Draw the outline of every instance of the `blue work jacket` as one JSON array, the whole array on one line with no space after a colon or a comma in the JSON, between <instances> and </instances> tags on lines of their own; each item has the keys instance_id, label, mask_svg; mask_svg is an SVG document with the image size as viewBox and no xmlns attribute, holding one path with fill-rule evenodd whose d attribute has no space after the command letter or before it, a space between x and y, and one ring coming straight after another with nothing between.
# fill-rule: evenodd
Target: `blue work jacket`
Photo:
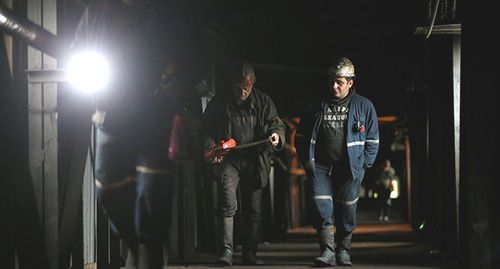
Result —
<instances>
[{"instance_id":1,"label":"blue work jacket","mask_svg":"<svg viewBox=\"0 0 500 269\"><path fill-rule=\"evenodd\" d=\"M354 93L349 104L346 141L347 150L351 173L354 179L362 180L366 169L372 166L375 160L379 146L379 134L377 114L371 101L365 97L358 94ZM306 114L301 116L301 121L298 127L296 139L297 151L309 179L315 178L315 163L315 155L317 135L319 131L327 105L327 101L322 101L311 107L311 108ZM356 128L357 121L363 126L362 130Z\"/></svg>"}]
</instances>

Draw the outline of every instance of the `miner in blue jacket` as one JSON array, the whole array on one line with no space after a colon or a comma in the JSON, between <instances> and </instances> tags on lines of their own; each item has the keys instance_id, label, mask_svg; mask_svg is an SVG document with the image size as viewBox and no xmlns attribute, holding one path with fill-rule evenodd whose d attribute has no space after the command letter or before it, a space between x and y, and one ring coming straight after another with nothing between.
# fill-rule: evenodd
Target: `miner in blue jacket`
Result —
<instances>
[{"instance_id":1,"label":"miner in blue jacket","mask_svg":"<svg viewBox=\"0 0 500 269\"><path fill-rule=\"evenodd\" d=\"M315 258L315 266L352 265L350 258L351 238L352 233L356 226L356 214L360 185L366 169L372 166L377 155L379 144L379 134L377 117L375 109L371 101L355 92L354 86L355 71L354 66L348 58L342 57L335 60L328 70L328 90L321 99L311 105L301 118L297 133L296 141L298 153L312 187L314 225L320 243L321 255ZM334 225L336 229L335 236L333 229Z\"/></svg>"}]
</instances>

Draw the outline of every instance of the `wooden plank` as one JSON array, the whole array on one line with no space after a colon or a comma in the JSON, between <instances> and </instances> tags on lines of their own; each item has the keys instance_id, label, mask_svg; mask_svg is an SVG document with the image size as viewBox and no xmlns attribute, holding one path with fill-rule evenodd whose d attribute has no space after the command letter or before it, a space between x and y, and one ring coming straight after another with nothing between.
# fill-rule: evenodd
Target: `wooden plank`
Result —
<instances>
[{"instance_id":1,"label":"wooden plank","mask_svg":"<svg viewBox=\"0 0 500 269\"><path fill-rule=\"evenodd\" d=\"M57 104L57 84L28 84L28 114L30 170L32 177L36 200L41 222L44 241L50 268L58 268L58 215L58 169L57 162L58 158L57 137L57 118L55 112ZM27 18L40 25L49 27L51 31L56 32L57 0L34 0L27 3ZM57 65L56 60L45 56L39 51L30 47L28 51L28 69L53 68Z\"/></svg>"},{"instance_id":2,"label":"wooden plank","mask_svg":"<svg viewBox=\"0 0 500 269\"><path fill-rule=\"evenodd\" d=\"M58 268L58 250L59 242L58 230L59 218L58 161L57 116L56 112L57 108L57 83L44 83L42 87L42 107L44 108L42 114L43 131L42 141L45 154L44 161L43 175L44 181L44 209L45 213L44 218L44 235L49 261L50 268ZM53 33L57 33L57 27L56 23L57 17L57 0L43 0L41 11L41 25L46 29ZM57 62L54 58L42 53L42 65L44 69L52 69L57 67Z\"/></svg>"},{"instance_id":3,"label":"wooden plank","mask_svg":"<svg viewBox=\"0 0 500 269\"><path fill-rule=\"evenodd\" d=\"M43 145L45 154L43 171L44 185L44 237L46 241L46 245L49 256L49 261L55 258L54 263L58 260L58 232L59 216L58 163L57 122L56 112L52 110L57 106L57 86L53 83L43 85L43 107L49 108L42 113L43 129Z\"/></svg>"},{"instance_id":4,"label":"wooden plank","mask_svg":"<svg viewBox=\"0 0 500 269\"><path fill-rule=\"evenodd\" d=\"M28 124L29 146L29 160L30 168L35 194L36 201L41 223L43 223L43 171L42 173L43 167L44 156L42 138L42 109L41 84L28 84ZM27 15L28 19L36 23L40 23L40 8L41 4L40 1L29 1L27 8ZM28 69L41 69L41 53L34 48L28 47Z\"/></svg>"},{"instance_id":5,"label":"wooden plank","mask_svg":"<svg viewBox=\"0 0 500 269\"><path fill-rule=\"evenodd\" d=\"M83 255L84 264L96 264L97 259L96 258L96 232L95 228L96 224L96 219L97 205L95 196L94 185L93 168L91 162L90 151L87 158L87 160L84 174L82 195L83 197L83 234L84 238Z\"/></svg>"}]
</instances>

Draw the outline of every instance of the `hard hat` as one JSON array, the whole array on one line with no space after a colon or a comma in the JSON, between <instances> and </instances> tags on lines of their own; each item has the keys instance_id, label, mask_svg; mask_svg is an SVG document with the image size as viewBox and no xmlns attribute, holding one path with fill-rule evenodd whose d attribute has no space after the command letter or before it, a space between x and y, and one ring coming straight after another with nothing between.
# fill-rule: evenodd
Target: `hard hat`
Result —
<instances>
[{"instance_id":1,"label":"hard hat","mask_svg":"<svg viewBox=\"0 0 500 269\"><path fill-rule=\"evenodd\" d=\"M354 66L349 58L343 57L334 62L328 71L328 76L331 77L346 77L350 78L351 77L355 77L355 71Z\"/></svg>"}]
</instances>

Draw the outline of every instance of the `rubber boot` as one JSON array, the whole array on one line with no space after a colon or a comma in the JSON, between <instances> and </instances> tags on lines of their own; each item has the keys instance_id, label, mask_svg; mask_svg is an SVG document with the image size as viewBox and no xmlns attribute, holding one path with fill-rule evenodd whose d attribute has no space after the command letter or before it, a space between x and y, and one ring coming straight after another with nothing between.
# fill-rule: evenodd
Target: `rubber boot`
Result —
<instances>
[{"instance_id":1,"label":"rubber boot","mask_svg":"<svg viewBox=\"0 0 500 269\"><path fill-rule=\"evenodd\" d=\"M242 263L245 265L264 265L263 261L256 258L257 247L258 243L259 221L257 220L248 220L246 227L246 239L243 244L242 251Z\"/></svg>"},{"instance_id":2,"label":"rubber boot","mask_svg":"<svg viewBox=\"0 0 500 269\"><path fill-rule=\"evenodd\" d=\"M163 247L163 257L164 263L163 261L164 266L168 265L169 254L169 250L168 243L167 241Z\"/></svg>"},{"instance_id":3,"label":"rubber boot","mask_svg":"<svg viewBox=\"0 0 500 269\"><path fill-rule=\"evenodd\" d=\"M138 249L136 244L135 246L129 247L128 246L128 250L125 264L125 268L128 269L137 269L138 267Z\"/></svg>"},{"instance_id":4,"label":"rubber boot","mask_svg":"<svg viewBox=\"0 0 500 269\"><path fill-rule=\"evenodd\" d=\"M222 217L221 226L222 233L221 234L222 238L221 239L222 245L221 254L219 258L217 259L217 263L222 266L231 266L233 262L233 217Z\"/></svg>"},{"instance_id":5,"label":"rubber boot","mask_svg":"<svg viewBox=\"0 0 500 269\"><path fill-rule=\"evenodd\" d=\"M351 245L352 233L347 234L347 235L340 237L338 242L337 243L337 261L338 265L347 266L352 266L352 264L350 256Z\"/></svg>"},{"instance_id":6,"label":"rubber boot","mask_svg":"<svg viewBox=\"0 0 500 269\"><path fill-rule=\"evenodd\" d=\"M328 228L317 231L317 233L320 245L321 255L315 258L314 262L315 266L320 267L324 267L335 266L336 262L334 242L334 234L332 228Z\"/></svg>"},{"instance_id":7,"label":"rubber boot","mask_svg":"<svg viewBox=\"0 0 500 269\"><path fill-rule=\"evenodd\" d=\"M138 245L138 255L139 253L138 269L162 269L164 260L163 253L163 244L155 242L153 243L142 243Z\"/></svg>"},{"instance_id":8,"label":"rubber boot","mask_svg":"<svg viewBox=\"0 0 500 269\"><path fill-rule=\"evenodd\" d=\"M126 255L125 264L125 269L137 269L138 265L138 243L135 237L133 237L129 235L125 236L120 236L121 238L124 249L122 249L127 251Z\"/></svg>"}]
</instances>

